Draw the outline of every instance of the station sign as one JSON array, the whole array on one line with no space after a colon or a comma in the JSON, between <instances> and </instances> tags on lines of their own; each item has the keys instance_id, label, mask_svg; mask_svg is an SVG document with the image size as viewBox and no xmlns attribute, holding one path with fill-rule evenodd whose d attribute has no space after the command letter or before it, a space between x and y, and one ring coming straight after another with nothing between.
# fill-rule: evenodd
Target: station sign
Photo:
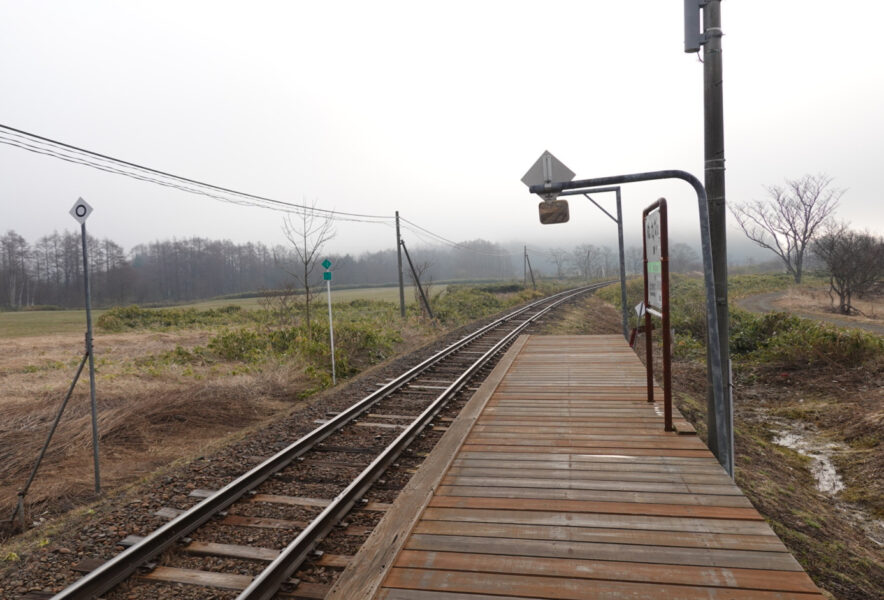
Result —
<instances>
[{"instance_id":1,"label":"station sign","mask_svg":"<svg viewBox=\"0 0 884 600\"><path fill-rule=\"evenodd\" d=\"M662 291L661 233L660 214L659 208L648 214L645 220L645 238L647 262L648 286L648 295L649 305L661 310L663 304Z\"/></svg>"}]
</instances>

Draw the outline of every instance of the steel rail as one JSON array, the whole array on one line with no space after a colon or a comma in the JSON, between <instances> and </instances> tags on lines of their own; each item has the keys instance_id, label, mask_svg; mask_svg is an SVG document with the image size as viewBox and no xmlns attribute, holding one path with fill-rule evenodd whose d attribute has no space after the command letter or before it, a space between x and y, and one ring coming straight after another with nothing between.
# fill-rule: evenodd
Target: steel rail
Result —
<instances>
[{"instance_id":1,"label":"steel rail","mask_svg":"<svg viewBox=\"0 0 884 600\"><path fill-rule=\"evenodd\" d=\"M301 532L239 596L236 600L270 600L297 570L317 545L356 504L388 467L429 423L451 398L463 388L474 374L533 322L563 302L588 290L583 289L557 300L517 326L475 361L448 387L378 456L312 521Z\"/></svg>"},{"instance_id":2,"label":"steel rail","mask_svg":"<svg viewBox=\"0 0 884 600\"><path fill-rule=\"evenodd\" d=\"M594 289L601 284L592 285L557 293L515 310L462 338L417 365L302 437L142 539L53 596L50 600L91 600L105 593L129 577L140 567L205 523L297 458L368 410L375 404L403 387L422 373L458 350L506 322L554 298L556 306L561 297L568 295L565 299Z\"/></svg>"}]
</instances>

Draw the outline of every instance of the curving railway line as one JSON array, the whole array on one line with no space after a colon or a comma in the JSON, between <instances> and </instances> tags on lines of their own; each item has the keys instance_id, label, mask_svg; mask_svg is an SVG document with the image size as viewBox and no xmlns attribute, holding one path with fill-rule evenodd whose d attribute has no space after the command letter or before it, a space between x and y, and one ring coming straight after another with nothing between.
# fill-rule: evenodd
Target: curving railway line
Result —
<instances>
[{"instance_id":1,"label":"curving railway line","mask_svg":"<svg viewBox=\"0 0 884 600\"><path fill-rule=\"evenodd\" d=\"M316 428L218 490L194 490L192 496L203 499L187 510L164 509L169 521L145 537L130 536L122 542L127 548L51 598L55 600L170 597L259 599L280 598L322 599L337 574L370 533L422 459L423 450L429 450L508 345L529 326L560 304L607 284L607 282L556 294L511 312L464 337L396 377L389 380L342 412L318 419ZM247 535L231 534L230 530L251 532ZM216 560L205 567L206 557ZM171 587L157 583L187 585Z\"/></svg>"}]
</instances>

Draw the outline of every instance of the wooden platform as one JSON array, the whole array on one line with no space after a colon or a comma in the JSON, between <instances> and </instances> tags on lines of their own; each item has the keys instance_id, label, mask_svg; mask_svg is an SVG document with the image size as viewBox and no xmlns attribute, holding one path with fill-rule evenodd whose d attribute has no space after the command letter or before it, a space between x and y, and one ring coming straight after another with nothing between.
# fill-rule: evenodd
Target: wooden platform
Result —
<instances>
[{"instance_id":1,"label":"wooden platform","mask_svg":"<svg viewBox=\"0 0 884 600\"><path fill-rule=\"evenodd\" d=\"M697 437L664 432L660 403L647 403L644 366L620 336L521 337L482 386L331 591L330 599L451 600L642 598L681 599L823 599L817 588Z\"/></svg>"}]
</instances>

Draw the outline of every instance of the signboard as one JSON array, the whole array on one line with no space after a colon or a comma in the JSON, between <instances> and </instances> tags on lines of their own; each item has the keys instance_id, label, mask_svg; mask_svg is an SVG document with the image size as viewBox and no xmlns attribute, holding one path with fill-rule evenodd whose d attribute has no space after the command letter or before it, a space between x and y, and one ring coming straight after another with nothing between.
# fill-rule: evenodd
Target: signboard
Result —
<instances>
[{"instance_id":1,"label":"signboard","mask_svg":"<svg viewBox=\"0 0 884 600\"><path fill-rule=\"evenodd\" d=\"M554 182L558 183L572 181L576 174L572 171L548 151L545 151L526 173L521 180L528 187ZM540 194L545 198L551 200L555 198L556 194Z\"/></svg>"},{"instance_id":2,"label":"signboard","mask_svg":"<svg viewBox=\"0 0 884 600\"><path fill-rule=\"evenodd\" d=\"M79 223L84 224L94 209L83 199L79 197L69 212Z\"/></svg>"},{"instance_id":3,"label":"signboard","mask_svg":"<svg viewBox=\"0 0 884 600\"><path fill-rule=\"evenodd\" d=\"M323 280L327 281L331 281L332 279L332 273L327 271L323 273Z\"/></svg>"},{"instance_id":4,"label":"signboard","mask_svg":"<svg viewBox=\"0 0 884 600\"><path fill-rule=\"evenodd\" d=\"M645 239L647 258L648 290L649 305L662 310L662 278L660 213L659 209L648 214L645 220Z\"/></svg>"},{"instance_id":5,"label":"signboard","mask_svg":"<svg viewBox=\"0 0 884 600\"><path fill-rule=\"evenodd\" d=\"M332 266L332 262L328 259L325 259L321 264L322 264L323 268L327 270Z\"/></svg>"},{"instance_id":6,"label":"signboard","mask_svg":"<svg viewBox=\"0 0 884 600\"><path fill-rule=\"evenodd\" d=\"M567 201L563 200L546 200L539 203L539 216L541 224L550 224L565 223L569 221L569 206Z\"/></svg>"}]
</instances>

